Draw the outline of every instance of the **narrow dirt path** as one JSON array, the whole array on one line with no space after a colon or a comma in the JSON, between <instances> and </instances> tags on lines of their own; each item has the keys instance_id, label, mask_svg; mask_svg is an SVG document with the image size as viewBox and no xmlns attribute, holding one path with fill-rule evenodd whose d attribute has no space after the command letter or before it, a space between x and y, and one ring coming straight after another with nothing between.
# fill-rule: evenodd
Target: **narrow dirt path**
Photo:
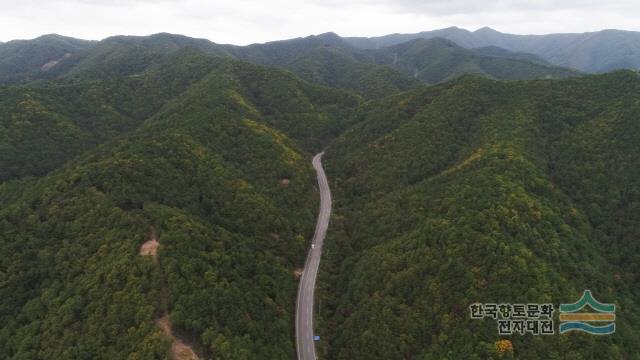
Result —
<instances>
[{"instance_id":1,"label":"narrow dirt path","mask_svg":"<svg viewBox=\"0 0 640 360\"><path fill-rule=\"evenodd\" d=\"M199 359L192 347L186 344L173 333L172 327L168 310L167 288L164 274L160 265L160 260L157 251L160 245L157 239L157 233L153 227L149 230L148 240L140 246L140 256L151 256L154 262L158 268L161 274L160 304L162 310L162 314L156 321L156 325L172 340L171 355L174 360L199 360Z\"/></svg>"}]
</instances>

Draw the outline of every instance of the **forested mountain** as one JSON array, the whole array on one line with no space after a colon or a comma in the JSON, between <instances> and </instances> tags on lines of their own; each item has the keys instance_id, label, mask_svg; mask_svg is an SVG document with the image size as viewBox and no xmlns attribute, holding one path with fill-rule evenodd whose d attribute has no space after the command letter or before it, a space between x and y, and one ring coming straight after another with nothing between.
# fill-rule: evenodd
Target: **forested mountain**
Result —
<instances>
[{"instance_id":1,"label":"forested mountain","mask_svg":"<svg viewBox=\"0 0 640 360\"><path fill-rule=\"evenodd\" d=\"M17 179L27 175L42 175L0 183L0 359L168 359L170 340L154 322L167 311L175 333L179 334L203 356L224 359L289 359L294 357L293 320L296 285L294 270L303 260L306 239L312 234L317 201L313 172L308 163L308 153L319 149L341 128L341 122L359 102L358 96L308 84L285 72L183 49L161 65L132 78L113 75L104 80L64 80L2 89L12 96L3 96L2 169L12 169L9 178ZM142 242L156 236L160 244L157 263L138 254Z\"/></svg>"},{"instance_id":2,"label":"forested mountain","mask_svg":"<svg viewBox=\"0 0 640 360\"><path fill-rule=\"evenodd\" d=\"M224 45L216 44L207 40L189 38L184 36L162 33L146 37L132 36L115 36L96 43L83 51L66 56L44 70L39 64L28 76L18 74L10 78L6 78L4 82L24 82L35 79L47 79L59 77L73 77L85 79L96 79L113 76L138 74L152 66L160 64L168 57L180 49L187 48L195 48L207 53L227 57L234 57L255 63L289 69L308 81L354 91L364 96L378 98L419 86L419 81L385 66L380 66L366 61L349 45L336 35L311 36L306 38L245 46ZM26 47L31 45L21 44Z\"/></svg>"},{"instance_id":3,"label":"forested mountain","mask_svg":"<svg viewBox=\"0 0 640 360\"><path fill-rule=\"evenodd\" d=\"M473 52L451 59L458 63L468 61L468 56L477 57L506 58L514 61L493 61L485 58L488 67L508 69L497 78L521 79L534 76L541 71L530 64L565 67L595 73L621 69L640 69L640 35L636 32L612 30L578 34L519 35L501 33L489 28L483 28L473 32L454 27L412 34L395 34L371 38L341 37L333 33L294 39L242 46L216 44L208 40L164 33L147 36L115 36L99 42L81 40L55 35L46 35L33 40L11 41L0 45L0 83L17 82L56 77L69 73L116 72L135 72L182 47L194 47L208 53L237 57L251 62L285 68L308 80L359 92L363 96L376 97L392 94L391 90L407 90L415 86L410 79L377 64L363 50L379 50L419 39L445 38ZM475 66L461 68L474 73L484 73ZM374 86L383 90L370 94L370 89ZM548 72L555 74L562 71L556 68ZM366 88L362 83L373 84ZM407 73L413 76L413 69Z\"/></svg>"},{"instance_id":4,"label":"forested mountain","mask_svg":"<svg viewBox=\"0 0 640 360\"><path fill-rule=\"evenodd\" d=\"M94 42L67 37L54 34L42 36L32 40L17 40L4 43L0 43L0 84L8 82L26 81L43 76L60 62L81 51L92 46Z\"/></svg>"},{"instance_id":5,"label":"forested mountain","mask_svg":"<svg viewBox=\"0 0 640 360\"><path fill-rule=\"evenodd\" d=\"M366 98L380 98L420 86L420 80L435 83L468 73L478 74L500 79L523 79L543 77L564 77L578 74L574 71L545 64L538 58L532 55L515 53L499 49L467 50L441 38L428 41L419 40L379 50L358 50L336 34L328 33L309 37L244 46L224 45L216 44L207 40L189 38L184 36L162 33L146 37L132 36L116 36L105 39L79 51L68 54L43 68L38 62L29 73L8 78L3 82L27 82L31 80L70 77L86 79L98 79L107 77L138 74L153 66L158 65L177 51L184 48L195 48L209 54L236 58L258 64L280 67L291 71L307 81L355 92ZM40 37L33 41L45 41ZM31 45L21 43L24 48Z\"/></svg>"},{"instance_id":6,"label":"forested mountain","mask_svg":"<svg viewBox=\"0 0 640 360\"><path fill-rule=\"evenodd\" d=\"M2 130L0 160L1 173L0 180L14 179L31 175L43 175L92 147L125 132L133 130L170 100L180 94L213 69L219 61L205 56L189 49L185 49L164 60L158 67L138 76L128 77L110 77L97 81L80 81L66 79L23 86L0 86L0 125Z\"/></svg>"},{"instance_id":7,"label":"forested mountain","mask_svg":"<svg viewBox=\"0 0 640 360\"><path fill-rule=\"evenodd\" d=\"M419 86L420 82L409 76L386 66L381 66L372 61L369 56L355 49L336 34L328 33L321 35L282 41L251 45L244 47L226 47L227 51L239 58L252 62L281 67L292 71L305 80L353 91L368 98L379 98Z\"/></svg>"},{"instance_id":8,"label":"forested mountain","mask_svg":"<svg viewBox=\"0 0 640 360\"><path fill-rule=\"evenodd\" d=\"M209 54L229 56L223 49L208 40L191 38L184 36L165 33L160 33L148 36L113 36L98 42L90 42L53 35L48 35L32 40L15 41L0 46L0 74L14 71L2 63L2 55L4 51L11 55L10 60L19 63L30 64L28 71L15 73L13 77L0 78L0 83L24 83L34 80L70 77L85 79L102 79L107 77L139 74L152 66L160 64L181 49L193 48ZM73 51L59 44L61 39L65 39L69 43L78 42L85 45ZM58 57L53 56L57 61L49 61L53 57L47 54L51 47L65 53Z\"/></svg>"},{"instance_id":9,"label":"forested mountain","mask_svg":"<svg viewBox=\"0 0 640 360\"><path fill-rule=\"evenodd\" d=\"M317 36L231 48L227 47L226 50L238 57L249 61L286 68L307 80L354 91L369 98L377 98L417 86L406 76L400 76L401 73L428 83L436 83L469 73L487 76L500 79L524 79L548 77L558 78L578 75L575 71L550 65L534 55L522 54L499 49L467 50L445 39L415 40L394 46L362 51L355 48L344 39L333 33L325 33Z\"/></svg>"},{"instance_id":10,"label":"forested mountain","mask_svg":"<svg viewBox=\"0 0 640 360\"><path fill-rule=\"evenodd\" d=\"M91 79L122 75L131 75L140 73L154 65L161 64L165 59L181 49L190 48L200 50L209 54L223 55L227 54L208 40L191 38L185 36L163 33L146 36L118 36L110 37L97 43L91 48L66 61L55 70L60 74Z\"/></svg>"},{"instance_id":11,"label":"forested mountain","mask_svg":"<svg viewBox=\"0 0 640 360\"><path fill-rule=\"evenodd\" d=\"M327 151L325 163L335 196L336 214L326 242L326 261L322 263L322 332L328 343L323 349L326 359L446 358L451 359L492 359L514 357L520 359L637 359L640 352L636 324L640 319L639 245L636 240L640 234L640 123L636 117L640 109L640 77L634 72L623 72L557 81L501 82L468 76L442 85L413 91L369 104L357 113L358 122L335 141ZM576 301L584 289L591 289L601 301L617 304L616 336L602 337L580 334L546 337L510 336L514 350L501 353L495 344L500 338L494 321L470 321L467 306L475 302L516 303Z\"/></svg>"},{"instance_id":12,"label":"forested mountain","mask_svg":"<svg viewBox=\"0 0 640 360\"><path fill-rule=\"evenodd\" d=\"M487 27L471 32L467 30L454 27L449 28L412 34L393 34L379 37L367 38L344 38L351 44L360 49L375 49L394 45L421 38L426 39L439 37L448 39L465 48L474 48L490 46L496 46L512 51L529 53L537 55L557 66L568 67L582 71L595 73L604 72L620 69L640 69L640 33L631 31L611 30L604 30L595 32L567 34L531 35L518 35L502 33Z\"/></svg>"},{"instance_id":13,"label":"forested mountain","mask_svg":"<svg viewBox=\"0 0 640 360\"><path fill-rule=\"evenodd\" d=\"M388 65L398 70L413 76L427 83L433 84L448 80L464 74L476 74L498 79L561 78L578 75L576 71L544 64L544 61L532 55L511 52L498 48L483 48L478 51L465 49L448 40L441 38L418 39L368 52L378 64Z\"/></svg>"}]
</instances>

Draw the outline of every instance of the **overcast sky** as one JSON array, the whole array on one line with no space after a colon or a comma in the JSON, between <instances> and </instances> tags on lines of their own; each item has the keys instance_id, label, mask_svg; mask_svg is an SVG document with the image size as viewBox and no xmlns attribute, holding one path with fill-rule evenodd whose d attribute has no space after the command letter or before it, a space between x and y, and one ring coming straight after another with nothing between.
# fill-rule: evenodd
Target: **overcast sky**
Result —
<instances>
[{"instance_id":1,"label":"overcast sky","mask_svg":"<svg viewBox=\"0 0 640 360\"><path fill-rule=\"evenodd\" d=\"M493 0L489 1L461 0L268 0L261 1L249 0L32 0L0 0L0 41L33 38L46 33L54 33L81 38L98 40L113 35L146 35L159 32L169 32L204 38L220 43L244 44L289 38L332 31L344 36L374 36L397 32L406 33L456 26L472 30L485 26L504 32L523 34L541 34L557 32L583 32L611 28L640 31L640 0Z\"/></svg>"}]
</instances>

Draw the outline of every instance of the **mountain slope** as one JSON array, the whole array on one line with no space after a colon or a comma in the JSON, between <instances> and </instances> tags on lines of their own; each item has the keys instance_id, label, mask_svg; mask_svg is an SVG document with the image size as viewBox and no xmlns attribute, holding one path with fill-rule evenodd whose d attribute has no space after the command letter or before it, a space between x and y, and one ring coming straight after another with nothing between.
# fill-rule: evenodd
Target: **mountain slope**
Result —
<instances>
[{"instance_id":1,"label":"mountain slope","mask_svg":"<svg viewBox=\"0 0 640 360\"><path fill-rule=\"evenodd\" d=\"M169 100L178 95L216 66L216 61L198 52L186 49L164 60L158 67L136 77L113 77L98 81L73 81L65 80L19 87L15 86L0 86L1 99L0 105L0 164L4 170L0 176L0 181L32 175L39 176L53 170L79 154L113 137L136 128L142 121L152 115Z\"/></svg>"},{"instance_id":2,"label":"mountain slope","mask_svg":"<svg viewBox=\"0 0 640 360\"><path fill-rule=\"evenodd\" d=\"M327 241L327 257L322 269L323 337L327 342L325 356L337 359L436 358L495 359L502 358L543 359L634 358L639 351L634 323L640 319L637 307L640 300L637 259L638 213L640 176L637 165L640 124L634 116L640 101L640 77L630 71L600 76L557 81L502 82L466 77L443 85L402 94L368 106L358 114L358 122L327 150L325 164L336 199L335 217ZM615 337L597 337L581 334L544 337L510 335L514 354L504 354L496 345L500 338L494 320L469 320L468 305L475 302L516 303L549 302L556 304L576 301L584 289L591 289L601 301L615 303L620 310ZM615 180L603 174L614 174Z\"/></svg>"},{"instance_id":3,"label":"mountain slope","mask_svg":"<svg viewBox=\"0 0 640 360\"><path fill-rule=\"evenodd\" d=\"M13 41L0 46L0 83L25 83L33 80L58 78L64 76L71 76L87 79L100 79L111 76L133 75L141 73L151 66L161 64L180 50L187 48L193 48L209 54L228 56L218 45L204 39L199 39L165 33L160 33L148 36L115 36L99 41L88 41L54 35L47 35L31 40Z\"/></svg>"},{"instance_id":4,"label":"mountain slope","mask_svg":"<svg viewBox=\"0 0 640 360\"><path fill-rule=\"evenodd\" d=\"M550 66L551 64L547 61L536 55L528 53L520 52L513 52L497 46L486 46L484 47L474 48L474 51L482 55L518 60L522 60L533 63L541 65Z\"/></svg>"},{"instance_id":5,"label":"mountain slope","mask_svg":"<svg viewBox=\"0 0 640 360\"><path fill-rule=\"evenodd\" d=\"M342 38L332 33L305 38L239 47L227 50L236 56L249 61L286 68L307 80L354 91L369 98L378 98L415 87L411 80L399 74L402 73L428 83L437 83L464 74L476 74L501 79L526 79L548 77L559 78L578 75L573 70L552 66L536 56L522 53L515 53L495 47L477 50L467 50L450 41L439 38L427 40L418 39L405 42L394 46L377 48L373 50L359 51ZM372 93L372 89L376 89L377 93Z\"/></svg>"},{"instance_id":6,"label":"mountain slope","mask_svg":"<svg viewBox=\"0 0 640 360\"><path fill-rule=\"evenodd\" d=\"M69 59L56 70L68 76L93 79L114 76L132 75L141 73L151 67L160 64L177 52L186 48L196 49L208 54L224 56L229 56L215 44L208 40L192 38L184 36L165 33L161 33L148 36L113 36L96 43L93 47Z\"/></svg>"},{"instance_id":7,"label":"mountain slope","mask_svg":"<svg viewBox=\"0 0 640 360\"><path fill-rule=\"evenodd\" d=\"M184 80L188 85L136 126L71 159L43 177L0 183L0 298L0 357L8 359L32 358L167 359L170 341L155 323L166 309L176 335L188 340L202 356L224 359L286 359L294 357L293 319L296 284L294 269L302 263L305 241L312 232L317 201L312 170L305 149L318 149L341 125L337 114L358 105L358 97L331 89L310 85L290 73L190 51L159 70L158 81ZM159 262L139 255L140 245L157 233ZM203 73L195 80L185 81L194 74L193 65ZM110 95L129 95L113 91ZM149 81L154 75L143 75Z\"/></svg>"},{"instance_id":8,"label":"mountain slope","mask_svg":"<svg viewBox=\"0 0 640 360\"><path fill-rule=\"evenodd\" d=\"M507 79L560 78L574 76L579 74L573 70L541 64L539 59L530 60L532 56L520 55L497 49L484 49L480 51L464 49L451 41L439 38L431 39L417 39L401 44L370 51L377 63L388 65L405 73L410 74L423 81L431 84L441 82L465 74L476 74L498 79Z\"/></svg>"},{"instance_id":9,"label":"mountain slope","mask_svg":"<svg viewBox=\"0 0 640 360\"><path fill-rule=\"evenodd\" d=\"M83 50L92 46L95 42L66 37L54 34L42 36L32 40L17 40L0 44L0 83L23 81L28 81L42 76L46 76L49 71L59 63L65 60Z\"/></svg>"},{"instance_id":10,"label":"mountain slope","mask_svg":"<svg viewBox=\"0 0 640 360\"><path fill-rule=\"evenodd\" d=\"M327 33L316 36L251 45L244 47L227 47L226 50L235 56L246 61L288 69L305 80L342 89L353 91L367 98L381 98L405 90L417 87L421 84L414 79L388 67L375 64L334 33Z\"/></svg>"},{"instance_id":11,"label":"mountain slope","mask_svg":"<svg viewBox=\"0 0 640 360\"><path fill-rule=\"evenodd\" d=\"M352 91L369 99L378 99L413 88L419 87L421 83L415 79L389 67L361 61L348 54L329 48L319 48L295 60L286 67L302 78L312 82L322 84L333 87Z\"/></svg>"}]
</instances>

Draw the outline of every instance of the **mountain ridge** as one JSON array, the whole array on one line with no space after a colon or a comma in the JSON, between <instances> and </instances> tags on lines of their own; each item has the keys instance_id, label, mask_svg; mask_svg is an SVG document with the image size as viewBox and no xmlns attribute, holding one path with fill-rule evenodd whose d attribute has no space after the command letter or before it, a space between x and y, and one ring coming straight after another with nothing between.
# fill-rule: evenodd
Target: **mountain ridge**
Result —
<instances>
[{"instance_id":1,"label":"mountain ridge","mask_svg":"<svg viewBox=\"0 0 640 360\"><path fill-rule=\"evenodd\" d=\"M401 56L400 61L390 60L388 53L394 49L359 50L335 33L326 33L299 38L244 46L217 44L207 40L166 33L159 33L148 36L113 36L71 52L64 50L57 35L37 38L36 42L46 42L49 37L60 54L56 59L46 58L35 64L25 63L21 71L0 66L0 83L5 73L5 82L25 82L67 77L94 78L124 75L130 76L142 73L151 66L156 66L173 53L183 48L191 47L212 55L237 58L244 61L286 69L308 81L355 92L366 98L380 98L419 86L418 79L428 83L438 83L466 73L474 73L500 79L522 79L540 77L565 77L579 74L568 69L554 68L532 55L522 54L496 49L468 50L441 38L421 41L417 39L406 42L420 45L424 48L421 52L417 50L406 59ZM398 66L398 63L417 63L411 66ZM456 47L455 51L442 50Z\"/></svg>"},{"instance_id":2,"label":"mountain ridge","mask_svg":"<svg viewBox=\"0 0 640 360\"><path fill-rule=\"evenodd\" d=\"M348 41L356 47L364 49L371 49L395 44L418 38L424 38L443 37L449 39L466 48L473 48L489 46L498 46L513 51L518 51L535 54L555 65L569 67L582 71L596 73L628 68L633 69L640 69L640 32L635 31L611 29L582 33L558 33L542 35L519 35L504 33L487 27L472 31L455 27L450 27L445 29L433 30L410 34L394 34L376 37L345 37Z\"/></svg>"}]
</instances>

